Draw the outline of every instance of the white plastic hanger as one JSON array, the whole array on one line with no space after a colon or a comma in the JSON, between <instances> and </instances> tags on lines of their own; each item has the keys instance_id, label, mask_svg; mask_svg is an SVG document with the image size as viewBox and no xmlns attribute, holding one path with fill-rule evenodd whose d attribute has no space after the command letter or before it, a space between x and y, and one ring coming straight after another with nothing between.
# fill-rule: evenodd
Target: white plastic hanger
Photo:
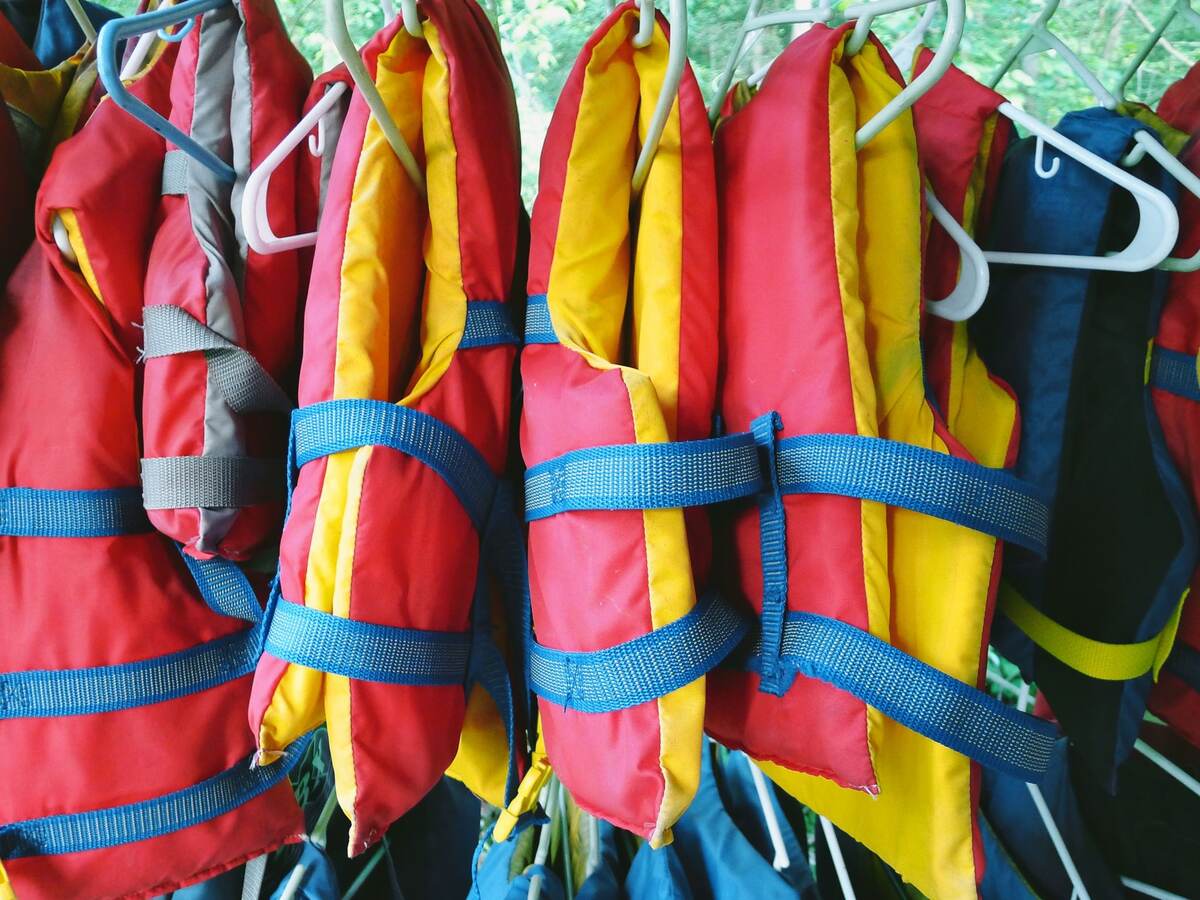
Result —
<instances>
[{"instance_id":1,"label":"white plastic hanger","mask_svg":"<svg viewBox=\"0 0 1200 900\"><path fill-rule=\"evenodd\" d=\"M1034 163L1037 174L1046 179L1058 172L1058 159L1046 166L1044 159L1045 144L1051 145L1134 195L1139 211L1139 228L1132 241L1124 250L1103 257L987 251L984 257L990 262L1080 269L1135 272L1148 270L1163 263L1178 238L1178 214L1174 204L1165 194L1119 168L1103 160L1008 102L997 107L999 111L1034 135L1038 142ZM1053 50L1093 93L1099 103L1107 109L1115 109L1119 102L1069 47L1049 30L1048 23L1061 0L1049 0L1021 39L987 82L993 89L1018 59L1031 53ZM1166 160L1173 164L1172 173L1185 178L1190 175L1149 132L1139 132L1134 138L1144 153L1151 153L1156 160Z\"/></svg>"},{"instance_id":2,"label":"white plastic hanger","mask_svg":"<svg viewBox=\"0 0 1200 900\"><path fill-rule=\"evenodd\" d=\"M830 820L824 816L818 816L819 820L834 867L839 886L844 900L856 900L856 895L844 859L836 832Z\"/></svg>"},{"instance_id":3,"label":"white plastic hanger","mask_svg":"<svg viewBox=\"0 0 1200 900\"><path fill-rule=\"evenodd\" d=\"M937 5L932 3L927 6L916 24L912 29L893 44L889 49L894 61L901 67L902 71L909 72L915 60L915 55L917 48L923 45L928 31L931 26L937 11Z\"/></svg>"},{"instance_id":4,"label":"white plastic hanger","mask_svg":"<svg viewBox=\"0 0 1200 900\"><path fill-rule=\"evenodd\" d=\"M984 252L949 211L940 203L930 188L925 186L925 202L932 216L943 228L960 250L960 268L958 281L950 295L941 300L926 300L926 308L932 315L952 321L964 321L976 313L985 301L990 283L990 271Z\"/></svg>"},{"instance_id":5,"label":"white plastic hanger","mask_svg":"<svg viewBox=\"0 0 1200 900\"><path fill-rule=\"evenodd\" d=\"M337 53L342 60L356 88L362 95L388 143L395 153L401 165L421 194L426 193L424 176L411 150L406 143L370 75L350 35L347 25L343 0L325 0L326 32ZM423 33L414 0L402 0L401 7L405 29L415 37Z\"/></svg>"},{"instance_id":6,"label":"white plastic hanger","mask_svg":"<svg viewBox=\"0 0 1200 900\"><path fill-rule=\"evenodd\" d=\"M746 46L746 35L766 27L788 24L823 23L832 27L850 21L856 21L854 31L846 46L848 54L856 53L866 44L873 19L882 15L923 6L937 0L870 0L840 8L824 5L809 10L791 10L752 16L748 14L740 29L737 47L721 78L709 112L714 121ZM856 147L861 149L928 91L949 68L962 37L965 17L965 0L947 0L947 22L939 45L926 69L856 132Z\"/></svg>"},{"instance_id":7,"label":"white plastic hanger","mask_svg":"<svg viewBox=\"0 0 1200 900\"><path fill-rule=\"evenodd\" d=\"M778 872L782 872L790 868L791 860L787 849L766 778L763 773L749 756L742 753L743 758L750 771L758 800L761 808L764 820L773 849L772 868Z\"/></svg>"},{"instance_id":8,"label":"white plastic hanger","mask_svg":"<svg viewBox=\"0 0 1200 900\"><path fill-rule=\"evenodd\" d=\"M1139 132L1135 137L1139 144L1121 162L1127 166L1134 166L1149 154L1186 190L1200 198L1200 179L1147 132ZM1117 84L1115 94L1123 99L1129 82L1161 38L1166 29L1178 16L1200 29L1200 14L1193 10L1189 0L1176 0L1162 22L1135 56ZM1189 258L1168 257L1158 267L1169 271L1188 272L1200 270L1200 249Z\"/></svg>"},{"instance_id":9,"label":"white plastic hanger","mask_svg":"<svg viewBox=\"0 0 1200 900\"><path fill-rule=\"evenodd\" d=\"M632 182L635 194L640 192L646 181L664 129L675 101L687 62L687 12L685 0L670 0L670 31L668 60L662 86L647 130L644 142L635 165ZM633 40L634 47L641 49L649 45L652 40L656 14L653 0L640 0L639 11L639 29Z\"/></svg>"},{"instance_id":10,"label":"white plastic hanger","mask_svg":"<svg viewBox=\"0 0 1200 900\"><path fill-rule=\"evenodd\" d=\"M277 236L270 225L267 207L269 180L274 172L315 127L319 129L316 143L309 140L309 152L318 157L324 150L324 133L321 124L324 118L337 104L347 89L345 82L338 82L328 89L301 120L248 176L242 198L243 229L249 246L256 252L262 254L277 253L314 245L317 240L317 231L281 237Z\"/></svg>"}]
</instances>

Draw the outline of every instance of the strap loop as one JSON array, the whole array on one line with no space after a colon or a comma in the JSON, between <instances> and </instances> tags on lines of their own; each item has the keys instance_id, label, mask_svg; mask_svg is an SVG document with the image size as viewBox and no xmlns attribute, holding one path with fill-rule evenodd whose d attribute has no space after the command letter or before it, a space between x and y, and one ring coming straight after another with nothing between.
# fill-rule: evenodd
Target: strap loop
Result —
<instances>
[{"instance_id":1,"label":"strap loop","mask_svg":"<svg viewBox=\"0 0 1200 900\"><path fill-rule=\"evenodd\" d=\"M552 321L548 306L548 299L546 294L534 294L528 296L526 309L525 330L525 344L559 344L558 338L554 330Z\"/></svg>"},{"instance_id":2,"label":"strap loop","mask_svg":"<svg viewBox=\"0 0 1200 900\"><path fill-rule=\"evenodd\" d=\"M253 760L240 760L229 769L190 787L144 801L86 812L58 815L0 825L0 860L75 853L128 844L175 832L214 819L247 803L283 781L306 750L309 737L305 736L292 744L280 759L271 765L252 767Z\"/></svg>"},{"instance_id":3,"label":"strap loop","mask_svg":"<svg viewBox=\"0 0 1200 900\"><path fill-rule=\"evenodd\" d=\"M462 685L465 681L471 646L471 634L408 629L356 621L277 598L268 623L264 649L280 659L316 670L372 682L416 686Z\"/></svg>"},{"instance_id":4,"label":"strap loop","mask_svg":"<svg viewBox=\"0 0 1200 900\"><path fill-rule=\"evenodd\" d=\"M514 328L505 303L501 301L491 300L475 300L467 302L466 319L463 335L458 346L458 350L505 345L519 345L521 342Z\"/></svg>"},{"instance_id":5,"label":"strap loop","mask_svg":"<svg viewBox=\"0 0 1200 900\"><path fill-rule=\"evenodd\" d=\"M1200 402L1200 375L1198 375L1198 361L1196 356L1167 349L1154 344L1151 354L1148 382L1153 387L1195 402Z\"/></svg>"},{"instance_id":6,"label":"strap loop","mask_svg":"<svg viewBox=\"0 0 1200 900\"><path fill-rule=\"evenodd\" d=\"M184 309L168 304L146 306L143 311L144 339L143 358L148 359L199 351L204 353L210 375L230 408L239 413L262 411L289 412L293 405L289 397L247 349L239 346L199 321Z\"/></svg>"},{"instance_id":7,"label":"strap loop","mask_svg":"<svg viewBox=\"0 0 1200 900\"><path fill-rule=\"evenodd\" d=\"M14 487L0 489L0 536L81 538L86 537L106 537L150 531L150 526L142 507L141 492L137 487L93 490L62 490Z\"/></svg>"},{"instance_id":8,"label":"strap loop","mask_svg":"<svg viewBox=\"0 0 1200 900\"><path fill-rule=\"evenodd\" d=\"M243 457L211 456L181 456L175 457L143 458L141 462L143 505L147 509L212 508L235 508L251 506L279 498L284 487L283 462L278 460Z\"/></svg>"},{"instance_id":9,"label":"strap loop","mask_svg":"<svg viewBox=\"0 0 1200 900\"><path fill-rule=\"evenodd\" d=\"M713 594L708 594L689 613L674 622L626 642L600 651L580 652L554 650L533 642L531 647L529 675L532 690L547 701L584 713L613 712L656 699L682 687L702 676L727 656L749 631L749 624L737 611Z\"/></svg>"},{"instance_id":10,"label":"strap loop","mask_svg":"<svg viewBox=\"0 0 1200 900\"><path fill-rule=\"evenodd\" d=\"M220 556L201 561L180 549L180 553L206 604L214 611L224 616L241 619L257 625L262 621L263 616L258 597L242 569L235 563Z\"/></svg>"},{"instance_id":11,"label":"strap loop","mask_svg":"<svg viewBox=\"0 0 1200 900\"><path fill-rule=\"evenodd\" d=\"M909 729L1003 773L1036 783L1049 767L1057 734L1052 724L1019 711L909 655L865 631L835 619L814 614L790 612L784 628L782 661L800 674L819 679L856 696ZM761 659L757 646L747 662L748 669L758 671Z\"/></svg>"},{"instance_id":12,"label":"strap loop","mask_svg":"<svg viewBox=\"0 0 1200 900\"><path fill-rule=\"evenodd\" d=\"M437 472L455 493L479 531L485 525L496 487L496 480L487 463L470 442L452 427L427 414L388 402L358 399L325 401L295 410L292 421L294 461L297 469L318 458L364 446L383 446L416 458Z\"/></svg>"},{"instance_id":13,"label":"strap loop","mask_svg":"<svg viewBox=\"0 0 1200 900\"><path fill-rule=\"evenodd\" d=\"M96 714L149 705L200 692L250 674L254 669L258 656L258 636L253 628L181 651L136 662L79 669L22 671L0 674L0 719L37 718Z\"/></svg>"}]
</instances>

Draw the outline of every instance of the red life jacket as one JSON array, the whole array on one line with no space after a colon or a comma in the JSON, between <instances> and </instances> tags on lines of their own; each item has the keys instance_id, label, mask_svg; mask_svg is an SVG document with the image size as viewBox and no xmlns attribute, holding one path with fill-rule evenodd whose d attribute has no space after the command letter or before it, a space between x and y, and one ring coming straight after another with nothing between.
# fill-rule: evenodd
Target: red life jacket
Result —
<instances>
[{"instance_id":1,"label":"red life jacket","mask_svg":"<svg viewBox=\"0 0 1200 900\"><path fill-rule=\"evenodd\" d=\"M146 279L142 471L144 499L152 524L200 559L218 555L242 561L277 530L282 518L287 414L293 403L280 385L294 371L300 298L299 257L294 253L259 254L248 248L240 226L241 183L226 181L178 149L166 153L162 196ZM311 77L306 63L292 45L270 0L250 0L212 11L183 39L171 89L171 120L181 130L232 164L242 178L274 148L297 120ZM266 207L271 223L288 234L295 230L297 154L292 154L273 174Z\"/></svg>"},{"instance_id":2,"label":"red life jacket","mask_svg":"<svg viewBox=\"0 0 1200 900\"><path fill-rule=\"evenodd\" d=\"M362 58L387 108L426 173L427 197L415 188L357 90L349 101L325 195L306 310L299 404L293 423L294 488L281 544L279 586L249 713L263 760L276 758L322 720L327 723L340 803L352 822L351 853L375 843L451 766L479 792L500 803L518 775L517 711L501 649L495 582L502 578L500 556L521 543L498 482L508 466L511 375L517 340L507 306L515 262L520 208L515 100L492 25L475 3L426 0L423 38L413 38L396 19L365 45Z\"/></svg>"},{"instance_id":3,"label":"red life jacket","mask_svg":"<svg viewBox=\"0 0 1200 900\"><path fill-rule=\"evenodd\" d=\"M249 768L253 743L243 716L260 635L254 626L217 608L254 620L259 602L240 570L220 560L187 565L174 545L148 526L139 500L138 353L143 284L161 190L163 140L105 101L75 136L59 146L38 194L35 243L13 275L0 308L0 422L23 437L0 446L0 624L0 745L0 860L21 900L70 896L151 897L213 875L301 836L304 825L285 777L298 753L272 766ZM172 45L130 89L159 112L166 110L176 50ZM56 228L70 249L73 263L55 241Z\"/></svg>"}]
</instances>

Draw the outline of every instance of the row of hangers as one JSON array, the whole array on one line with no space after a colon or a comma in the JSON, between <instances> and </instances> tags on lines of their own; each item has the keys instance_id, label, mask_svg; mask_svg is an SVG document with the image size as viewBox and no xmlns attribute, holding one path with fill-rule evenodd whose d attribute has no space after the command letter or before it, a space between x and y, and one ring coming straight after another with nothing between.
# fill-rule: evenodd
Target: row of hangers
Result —
<instances>
[{"instance_id":1,"label":"row of hangers","mask_svg":"<svg viewBox=\"0 0 1200 900\"><path fill-rule=\"evenodd\" d=\"M1138 206L1140 224L1128 247L1104 257L983 250L926 188L928 210L960 248L960 278L949 297L927 302L931 313L957 322L971 317L983 304L989 285L989 263L1132 272L1157 267L1174 271L1200 270L1200 251L1187 258L1169 258L1178 236L1178 215L1169 197L1121 168L1099 158L1008 101L998 110L1036 138L1038 174L1050 179L1059 169L1058 157L1045 164L1046 145L1132 193ZM925 6L920 23L895 46L900 59L909 59L929 28L939 4L946 9L946 25L930 64L855 135L860 149L916 102L949 69L962 37L966 0L872 0L836 7L828 0L811 9L760 14L761 0L750 0L733 52L718 83L710 109L713 119L742 59L763 29L779 25L856 23L846 51L854 54L864 45L875 17ZM195 16L228 4L233 0L185 0L174 5L107 23L95 37L100 77L115 103L221 177L234 180L233 168L135 98L122 83L137 72L156 36L168 40L182 40ZM271 172L307 137L312 154L322 152L323 119L344 94L345 85L334 85L250 176L242 199L245 230L250 246L260 253L281 252L315 244L316 233L277 236L266 217L266 198ZM1061 0L1050 0L987 83L993 88L1021 57L1053 49L1080 78L1102 106L1115 110L1130 79L1172 22L1177 19L1200 25L1200 17L1186 0L1178 0L1129 65L1115 91L1111 93L1048 25ZM424 175L368 74L347 27L343 0L325 0L325 32L403 167L419 191L424 192ZM685 0L670 0L671 30L667 74L632 175L635 194L643 186L686 66L687 12ZM1137 147L1122 163L1132 166L1149 154L1188 190L1200 198L1200 181L1147 130L1136 134ZM640 49L650 44L656 12L653 0L640 0L640 24L632 44ZM401 0L399 14L409 35L420 38L423 28L415 0ZM123 69L117 66L117 49L121 40L139 38ZM95 33L78 0L67 0L90 41ZM765 68L751 76L752 83L763 79Z\"/></svg>"}]
</instances>

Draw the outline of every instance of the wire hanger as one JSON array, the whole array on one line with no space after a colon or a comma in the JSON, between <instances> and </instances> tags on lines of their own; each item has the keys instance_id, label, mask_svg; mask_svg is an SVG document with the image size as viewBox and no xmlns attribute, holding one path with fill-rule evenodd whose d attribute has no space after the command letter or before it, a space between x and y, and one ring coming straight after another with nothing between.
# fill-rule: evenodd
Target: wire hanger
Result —
<instances>
[{"instance_id":1,"label":"wire hanger","mask_svg":"<svg viewBox=\"0 0 1200 900\"><path fill-rule=\"evenodd\" d=\"M117 57L119 41L141 35L157 33L161 29L187 21L206 12L230 5L233 0L186 0L182 3L150 12L112 20L102 25L97 40L97 61L99 77L111 99L119 107L227 182L236 180L235 170L215 154L192 139L168 120L132 94L121 80Z\"/></svg>"},{"instance_id":2,"label":"wire hanger","mask_svg":"<svg viewBox=\"0 0 1200 900\"><path fill-rule=\"evenodd\" d=\"M786 11L759 15L757 11L759 4L751 0L755 15L748 14L740 29L737 46L721 77L709 111L711 120L715 120L747 44L747 35L763 28L783 24L823 23L832 26L856 20L854 30L846 45L848 54L858 53L868 40L872 22L878 16L923 6L937 0L870 0L838 9L824 4L814 9ZM861 149L912 105L948 71L962 37L965 18L965 0L947 0L947 22L940 42L927 68L859 129L855 137L856 148Z\"/></svg>"},{"instance_id":3,"label":"wire hanger","mask_svg":"<svg viewBox=\"0 0 1200 900\"><path fill-rule=\"evenodd\" d=\"M1139 210L1139 228L1129 246L1119 252L1103 257L998 252L990 251L985 255L989 262L1050 266L1078 269L1124 271L1143 271L1163 264L1178 238L1178 213L1173 202L1161 192L1121 169L1108 163L1061 135L1049 126L1006 101L997 110L1033 134L1037 141L1034 164L1037 174L1046 179L1058 172L1058 159L1046 167L1044 163L1044 145L1049 143L1069 156L1134 194ZM1032 53L1053 50L1092 92L1099 104L1114 111L1120 103L1071 49L1049 29L1049 22L1061 0L1050 0L987 83L993 89L1019 58ZM1136 148L1122 161L1127 165L1135 163L1148 153L1187 188L1200 194L1200 183L1147 129L1134 134ZM1200 267L1199 252L1195 258L1196 267ZM1181 265L1190 265L1192 261L1176 261Z\"/></svg>"},{"instance_id":4,"label":"wire hanger","mask_svg":"<svg viewBox=\"0 0 1200 900\"><path fill-rule=\"evenodd\" d=\"M326 32L337 53L342 60L356 88L362 95L388 143L392 148L402 166L420 193L424 195L426 190L424 176L411 150L405 141L371 77L348 30L343 0L325 0ZM401 0L401 12L406 30L415 38L423 34L415 0Z\"/></svg>"},{"instance_id":5,"label":"wire hanger","mask_svg":"<svg viewBox=\"0 0 1200 900\"><path fill-rule=\"evenodd\" d=\"M686 0L670 0L670 21L671 27L667 65L662 84L643 144L635 165L632 182L634 194L640 193L646 181L664 129L673 107L687 62L687 15ZM639 29L633 40L633 46L641 50L652 42L656 18L656 10L653 0L639 0Z\"/></svg>"}]
</instances>

